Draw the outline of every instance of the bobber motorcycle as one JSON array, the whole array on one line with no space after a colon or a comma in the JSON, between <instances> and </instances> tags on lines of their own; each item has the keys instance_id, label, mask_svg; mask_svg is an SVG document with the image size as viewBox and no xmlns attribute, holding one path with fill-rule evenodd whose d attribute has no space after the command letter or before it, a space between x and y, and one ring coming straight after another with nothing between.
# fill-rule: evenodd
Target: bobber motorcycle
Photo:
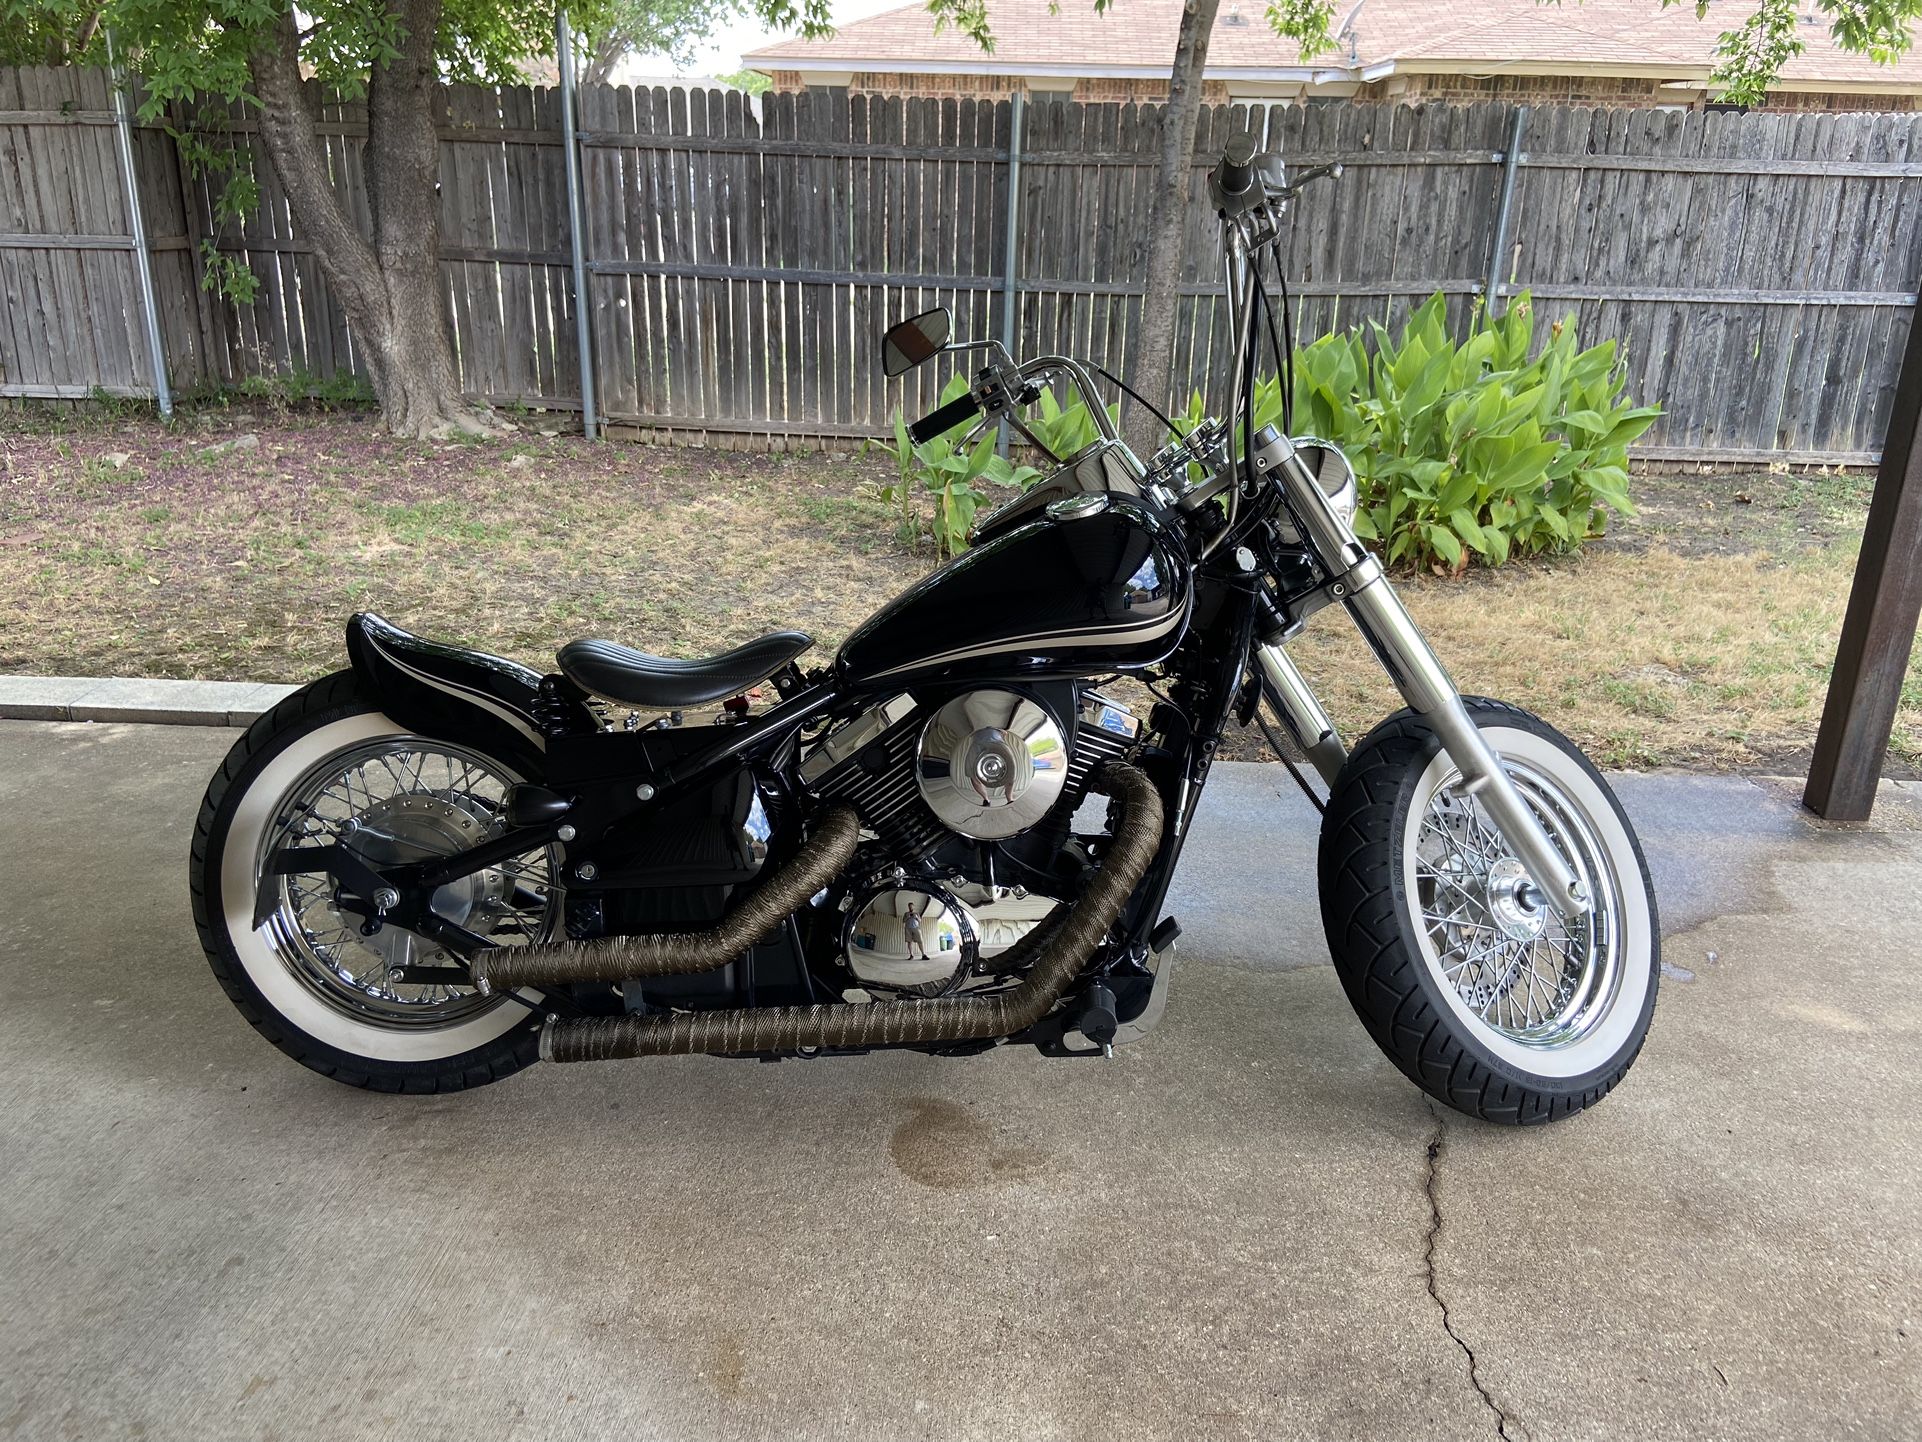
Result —
<instances>
[{"instance_id":1,"label":"bobber motorcycle","mask_svg":"<svg viewBox=\"0 0 1922 1442\"><path fill-rule=\"evenodd\" d=\"M1142 461L1096 402L1097 439L979 524L971 548L888 603L816 667L807 634L783 630L708 659L672 660L593 638L564 645L552 672L414 636L370 614L347 624L348 668L308 685L250 727L211 781L193 838L193 912L215 975L253 1026L294 1059L351 1085L436 1092L495 1080L528 1065L691 1053L808 1059L896 1047L960 1056L1019 1042L1060 1057L1101 1056L1151 1030L1169 997L1179 925L1163 904L1227 728L1262 726L1323 810L1318 883L1329 951L1358 1016L1390 1060L1434 1098L1486 1120L1528 1124L1567 1116L1604 1096L1631 1066L1649 1026L1658 986L1657 906L1634 830L1601 774L1551 725L1513 706L1460 694L1354 529L1355 473L1337 445L1255 423L1254 388L1277 312L1262 274L1304 176L1236 141L1213 172L1237 348L1225 419L1202 421ZM1004 422L1047 454L1022 417L1051 384L1099 396L1098 368L1062 355L1018 360L996 342L958 340L941 310L904 320L883 338L889 374L962 352L978 360L968 392L915 425L915 439ZM1323 611L1346 613L1408 703L1350 749L1290 657L1287 644ZM1134 708L1112 694L1125 677L1156 699Z\"/></svg>"}]
</instances>

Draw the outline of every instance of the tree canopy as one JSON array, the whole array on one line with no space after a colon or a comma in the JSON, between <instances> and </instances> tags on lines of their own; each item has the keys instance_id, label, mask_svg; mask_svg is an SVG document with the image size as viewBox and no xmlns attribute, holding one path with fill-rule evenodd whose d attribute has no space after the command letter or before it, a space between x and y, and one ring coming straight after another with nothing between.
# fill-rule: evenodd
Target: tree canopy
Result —
<instances>
[{"instance_id":1,"label":"tree canopy","mask_svg":"<svg viewBox=\"0 0 1922 1442\"><path fill-rule=\"evenodd\" d=\"M231 101L249 96L251 55L272 33L286 6L285 0L0 0L0 64L101 63L106 30L144 82L154 111L173 101L209 96ZM774 28L818 37L832 32L828 0L566 0L569 21L592 55L629 49L681 58L719 21L750 11ZM442 0L433 53L444 81L492 84L524 83L529 59L552 54L554 0ZM373 67L397 56L404 26L402 7L377 0L303 0L297 7L300 64L324 88L353 98L362 94Z\"/></svg>"}]
</instances>

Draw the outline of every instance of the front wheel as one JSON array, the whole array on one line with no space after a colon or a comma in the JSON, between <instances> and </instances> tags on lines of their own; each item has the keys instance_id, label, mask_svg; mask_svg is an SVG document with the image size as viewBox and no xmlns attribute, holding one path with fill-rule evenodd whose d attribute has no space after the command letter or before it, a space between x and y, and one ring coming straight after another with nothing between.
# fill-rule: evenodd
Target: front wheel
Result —
<instances>
[{"instance_id":1,"label":"front wheel","mask_svg":"<svg viewBox=\"0 0 1922 1442\"><path fill-rule=\"evenodd\" d=\"M1565 920L1546 905L1422 717L1403 711L1379 725L1348 758L1330 797L1321 837L1319 878L1324 924L1333 959L1350 1001L1385 1054L1430 1095L1465 1113L1492 1121L1530 1125L1569 1116L1606 1096L1632 1065L1650 1025L1658 984L1660 927L1646 862L1627 816L1605 781L1574 744L1540 719L1505 703L1466 697L1468 710L1553 842L1593 898L1587 914Z\"/></svg>"}]
</instances>

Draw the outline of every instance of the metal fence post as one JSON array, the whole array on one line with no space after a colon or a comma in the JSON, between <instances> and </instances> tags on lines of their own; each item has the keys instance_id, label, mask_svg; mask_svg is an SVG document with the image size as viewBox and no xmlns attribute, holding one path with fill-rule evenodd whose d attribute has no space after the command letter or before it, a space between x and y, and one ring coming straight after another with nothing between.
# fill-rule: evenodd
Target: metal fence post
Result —
<instances>
[{"instance_id":1,"label":"metal fence post","mask_svg":"<svg viewBox=\"0 0 1922 1442\"><path fill-rule=\"evenodd\" d=\"M1009 354L1013 353L1016 336L1016 317L1018 306L1018 261L1021 157L1025 94L1017 89L1011 96L1010 129L1007 183L1006 225L1002 284L1003 308L1001 339L1003 347ZM1004 459L1008 453L1009 429L1005 416L998 424L997 451Z\"/></svg>"},{"instance_id":2,"label":"metal fence post","mask_svg":"<svg viewBox=\"0 0 1922 1442\"><path fill-rule=\"evenodd\" d=\"M584 435L593 440L599 432L584 240L585 203L580 172L576 119L576 95L572 35L565 9L556 12L557 59L562 106L562 126L570 231L570 244Z\"/></svg>"},{"instance_id":3,"label":"metal fence post","mask_svg":"<svg viewBox=\"0 0 1922 1442\"><path fill-rule=\"evenodd\" d=\"M128 76L116 62L110 31L105 36L106 53L112 79L116 130L137 274L140 289L155 396L161 416L171 418L174 407L159 319L149 244L144 219L127 96Z\"/></svg>"},{"instance_id":4,"label":"metal fence post","mask_svg":"<svg viewBox=\"0 0 1922 1442\"><path fill-rule=\"evenodd\" d=\"M1505 261L1512 235L1513 205L1518 172L1522 158L1521 150L1527 107L1519 105L1514 110L1507 147L1503 157L1503 171L1484 294L1484 316L1491 320L1499 313L1500 291L1505 272Z\"/></svg>"}]
</instances>

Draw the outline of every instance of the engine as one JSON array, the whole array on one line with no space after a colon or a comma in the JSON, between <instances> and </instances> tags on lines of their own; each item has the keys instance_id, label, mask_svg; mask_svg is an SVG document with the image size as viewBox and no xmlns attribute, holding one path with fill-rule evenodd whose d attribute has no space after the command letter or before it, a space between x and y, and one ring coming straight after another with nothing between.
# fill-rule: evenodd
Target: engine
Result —
<instances>
[{"instance_id":1,"label":"engine","mask_svg":"<svg viewBox=\"0 0 1922 1442\"><path fill-rule=\"evenodd\" d=\"M1073 692L1063 687L1064 706L1052 707L1041 697L1001 688L978 688L926 706L903 694L878 704L825 737L801 764L801 779L816 796L851 803L876 839L856 855L855 883L844 902L842 960L863 985L881 994L942 995L995 971L991 963L1052 910L1054 899L1009 882L1024 850L1050 859L1066 841L1097 764L1131 750L1140 726L1125 708L1090 693L1073 710ZM997 880L997 854L1007 863Z\"/></svg>"}]
</instances>

